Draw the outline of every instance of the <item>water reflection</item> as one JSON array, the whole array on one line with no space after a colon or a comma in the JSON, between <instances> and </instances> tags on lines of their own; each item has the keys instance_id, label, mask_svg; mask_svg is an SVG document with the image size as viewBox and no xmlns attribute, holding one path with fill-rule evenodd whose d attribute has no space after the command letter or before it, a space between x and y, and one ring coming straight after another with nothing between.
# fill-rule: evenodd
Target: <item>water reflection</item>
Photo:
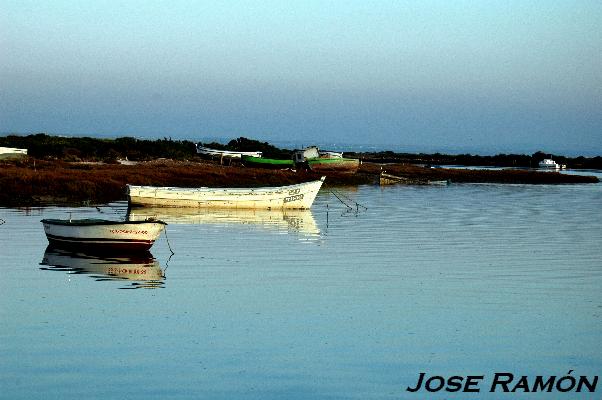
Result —
<instances>
[{"instance_id":1,"label":"water reflection","mask_svg":"<svg viewBox=\"0 0 602 400\"><path fill-rule=\"evenodd\" d=\"M84 274L89 275L99 281L135 281L121 289L154 288L164 287L165 273L161 268L159 262L148 252L138 254L130 256L106 256L67 251L49 246L44 253L40 269L50 271L62 271L71 274Z\"/></svg>"},{"instance_id":2,"label":"water reflection","mask_svg":"<svg viewBox=\"0 0 602 400\"><path fill-rule=\"evenodd\" d=\"M205 209L146 207L142 208L129 208L126 220L133 221L139 221L151 218L159 219L170 224L212 224L222 226L240 224L254 225L281 232L290 232L297 233L307 236L319 236L320 230L315 220L311 210L263 210L241 209Z\"/></svg>"}]
</instances>

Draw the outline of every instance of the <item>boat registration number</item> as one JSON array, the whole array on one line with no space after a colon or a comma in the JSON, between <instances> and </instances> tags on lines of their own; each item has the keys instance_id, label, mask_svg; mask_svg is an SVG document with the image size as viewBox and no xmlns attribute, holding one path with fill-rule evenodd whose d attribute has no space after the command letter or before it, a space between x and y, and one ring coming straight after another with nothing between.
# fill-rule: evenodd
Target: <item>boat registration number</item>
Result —
<instances>
[{"instance_id":1,"label":"boat registration number","mask_svg":"<svg viewBox=\"0 0 602 400\"><path fill-rule=\"evenodd\" d=\"M295 201L303 199L304 195L303 194L299 194L297 195L289 196L284 198L284 203L292 202Z\"/></svg>"},{"instance_id":2,"label":"boat registration number","mask_svg":"<svg viewBox=\"0 0 602 400\"><path fill-rule=\"evenodd\" d=\"M138 235L142 234L144 235L148 234L148 231L144 230L136 230L116 229L109 229L110 233L117 234L134 234Z\"/></svg>"}]
</instances>

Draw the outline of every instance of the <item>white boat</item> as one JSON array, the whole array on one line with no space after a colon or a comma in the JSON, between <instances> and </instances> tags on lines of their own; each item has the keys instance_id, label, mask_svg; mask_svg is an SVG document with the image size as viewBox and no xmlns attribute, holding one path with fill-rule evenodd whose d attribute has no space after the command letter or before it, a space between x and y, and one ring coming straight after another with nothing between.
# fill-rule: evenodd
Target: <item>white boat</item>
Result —
<instances>
[{"instance_id":1,"label":"white boat","mask_svg":"<svg viewBox=\"0 0 602 400\"><path fill-rule=\"evenodd\" d=\"M164 229L166 223L162 221L112 221L97 219L64 220L60 219L43 219L42 222L46 236L51 246L59 248L74 250L83 250L91 252L102 251L114 251L133 252L148 251Z\"/></svg>"},{"instance_id":2,"label":"white boat","mask_svg":"<svg viewBox=\"0 0 602 400\"><path fill-rule=\"evenodd\" d=\"M0 147L0 159L6 158L23 157L27 155L28 154L28 150L26 149L18 148Z\"/></svg>"},{"instance_id":3,"label":"white boat","mask_svg":"<svg viewBox=\"0 0 602 400\"><path fill-rule=\"evenodd\" d=\"M293 154L293 158L295 162L300 163L305 161L309 159L320 158L343 158L343 152L324 150L319 149L317 146L309 146L302 150L296 150Z\"/></svg>"},{"instance_id":4,"label":"white boat","mask_svg":"<svg viewBox=\"0 0 602 400\"><path fill-rule=\"evenodd\" d=\"M209 208L271 209L309 209L324 181L324 176L320 180L280 187L240 188L209 188L205 187L197 188L162 187L127 185L128 200L131 206L182 207Z\"/></svg>"},{"instance_id":5,"label":"white boat","mask_svg":"<svg viewBox=\"0 0 602 400\"><path fill-rule=\"evenodd\" d=\"M162 207L137 207L128 209L127 219L131 221L142 221L150 219L158 219L171 224L185 224L206 225L223 227L244 226L283 233L289 233L298 234L305 237L319 236L320 230L314 218L311 210L305 209L301 210L293 209L268 210L260 209L236 209L232 208L210 209Z\"/></svg>"},{"instance_id":6,"label":"white boat","mask_svg":"<svg viewBox=\"0 0 602 400\"><path fill-rule=\"evenodd\" d=\"M215 157L226 158L235 158L240 159L243 155L261 158L263 153L259 151L250 151L246 152L242 151L235 151L221 150L213 149L205 147L200 144L196 145L198 155L199 154Z\"/></svg>"},{"instance_id":7,"label":"white boat","mask_svg":"<svg viewBox=\"0 0 602 400\"><path fill-rule=\"evenodd\" d=\"M343 158L343 152L330 151L326 150L319 150L319 157L324 158Z\"/></svg>"},{"instance_id":8,"label":"white boat","mask_svg":"<svg viewBox=\"0 0 602 400\"><path fill-rule=\"evenodd\" d=\"M543 159L543 160L539 162L539 168L552 169L565 169L566 167L567 166L563 165L557 163L552 159Z\"/></svg>"},{"instance_id":9,"label":"white boat","mask_svg":"<svg viewBox=\"0 0 602 400\"><path fill-rule=\"evenodd\" d=\"M311 146L301 150L296 150L293 154L293 159L295 163L303 163L307 161L309 159L319 158L320 157L319 148L315 146Z\"/></svg>"}]
</instances>

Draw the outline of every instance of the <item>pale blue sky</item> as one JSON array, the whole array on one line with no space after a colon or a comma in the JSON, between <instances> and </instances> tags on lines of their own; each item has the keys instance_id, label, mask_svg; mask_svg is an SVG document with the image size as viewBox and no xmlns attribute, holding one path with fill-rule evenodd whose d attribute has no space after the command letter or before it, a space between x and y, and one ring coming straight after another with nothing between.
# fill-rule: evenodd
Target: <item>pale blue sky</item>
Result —
<instances>
[{"instance_id":1,"label":"pale blue sky","mask_svg":"<svg viewBox=\"0 0 602 400\"><path fill-rule=\"evenodd\" d=\"M602 2L598 1L275 1L0 1L0 132L44 132L83 135L122 135L185 138L244 136L273 141L340 143L371 143L413 149L533 152L539 149L552 152L602 154Z\"/></svg>"}]
</instances>

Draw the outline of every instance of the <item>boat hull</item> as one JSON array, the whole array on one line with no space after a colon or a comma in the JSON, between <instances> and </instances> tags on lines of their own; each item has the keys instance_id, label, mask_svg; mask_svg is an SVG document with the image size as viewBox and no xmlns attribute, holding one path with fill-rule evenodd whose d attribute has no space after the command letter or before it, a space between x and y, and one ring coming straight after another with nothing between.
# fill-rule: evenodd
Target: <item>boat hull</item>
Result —
<instances>
[{"instance_id":1,"label":"boat hull","mask_svg":"<svg viewBox=\"0 0 602 400\"><path fill-rule=\"evenodd\" d=\"M379 180L379 184L382 186L386 185L390 185L402 183L406 183L407 179L393 175L383 172L381 172Z\"/></svg>"},{"instance_id":2,"label":"boat hull","mask_svg":"<svg viewBox=\"0 0 602 400\"><path fill-rule=\"evenodd\" d=\"M164 229L166 223L159 221L123 222L107 221L75 220L71 221L46 219L41 221L48 240L52 247L76 251L99 252L141 252L149 250Z\"/></svg>"},{"instance_id":3,"label":"boat hull","mask_svg":"<svg viewBox=\"0 0 602 400\"><path fill-rule=\"evenodd\" d=\"M540 169L550 169L555 170L566 169L566 165L556 163L554 160L550 159L545 159L538 163Z\"/></svg>"},{"instance_id":4,"label":"boat hull","mask_svg":"<svg viewBox=\"0 0 602 400\"><path fill-rule=\"evenodd\" d=\"M27 149L16 148L0 147L0 159L6 159L21 158L26 157L28 153Z\"/></svg>"},{"instance_id":5,"label":"boat hull","mask_svg":"<svg viewBox=\"0 0 602 400\"><path fill-rule=\"evenodd\" d=\"M197 154L213 157L234 158L240 159L243 155L250 156L258 157L262 157L262 152L258 151L252 151L248 152L238 151L218 150L204 147L197 144Z\"/></svg>"},{"instance_id":6,"label":"boat hull","mask_svg":"<svg viewBox=\"0 0 602 400\"><path fill-rule=\"evenodd\" d=\"M308 165L311 170L316 172L323 173L331 172L348 173L354 173L358 171L359 165L359 159L339 158L316 158L307 160Z\"/></svg>"},{"instance_id":7,"label":"boat hull","mask_svg":"<svg viewBox=\"0 0 602 400\"><path fill-rule=\"evenodd\" d=\"M178 207L213 208L267 209L309 209L313 202L325 178L319 180L300 184L279 187L247 188L187 188L143 186L127 185L128 200L131 206Z\"/></svg>"}]
</instances>

